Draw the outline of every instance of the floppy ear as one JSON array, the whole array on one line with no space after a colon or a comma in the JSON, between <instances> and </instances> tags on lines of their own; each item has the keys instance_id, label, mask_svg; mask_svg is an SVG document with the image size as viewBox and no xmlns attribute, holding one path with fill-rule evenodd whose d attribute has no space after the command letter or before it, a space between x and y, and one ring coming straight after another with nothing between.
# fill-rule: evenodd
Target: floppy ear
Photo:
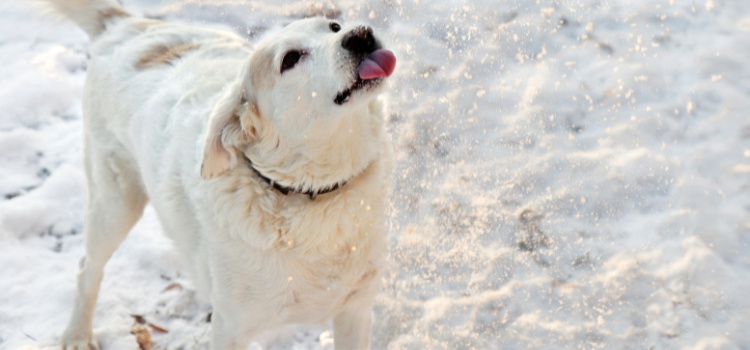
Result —
<instances>
[{"instance_id":1,"label":"floppy ear","mask_svg":"<svg viewBox=\"0 0 750 350\"><path fill-rule=\"evenodd\" d=\"M249 113L257 113L257 109L250 100L248 70L246 66L240 73L236 81L232 83L215 105L208 122L208 129L205 140L201 170L202 179L211 179L222 175L236 166L238 161L236 147L249 143L251 136L243 128L242 122L250 122L251 118L244 117ZM254 131L251 125L245 125L250 129Z\"/></svg>"}]
</instances>

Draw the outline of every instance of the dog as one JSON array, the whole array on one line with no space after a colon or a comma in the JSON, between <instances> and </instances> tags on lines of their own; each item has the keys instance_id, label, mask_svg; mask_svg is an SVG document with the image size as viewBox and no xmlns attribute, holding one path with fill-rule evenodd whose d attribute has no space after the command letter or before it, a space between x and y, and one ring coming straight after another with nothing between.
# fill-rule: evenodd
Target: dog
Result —
<instances>
[{"instance_id":1,"label":"dog","mask_svg":"<svg viewBox=\"0 0 750 350\"><path fill-rule=\"evenodd\" d=\"M99 349L92 333L92 317L105 263L140 217L148 201L153 205L167 235L171 237L189 269L199 294L212 303L212 349L246 349L250 341L261 333L291 323L317 323L332 320L335 349L369 348L371 310L386 252L385 207L392 166L392 150L384 125L384 102L380 96L395 68L396 58L366 26L343 27L340 23L320 17L298 20L253 47L244 38L222 31L186 26L132 16L114 0L39 0L50 10L78 24L91 38L90 57L83 99L83 143L86 198L84 222L86 255L81 261L72 316L59 342L65 350Z\"/></svg>"}]
</instances>

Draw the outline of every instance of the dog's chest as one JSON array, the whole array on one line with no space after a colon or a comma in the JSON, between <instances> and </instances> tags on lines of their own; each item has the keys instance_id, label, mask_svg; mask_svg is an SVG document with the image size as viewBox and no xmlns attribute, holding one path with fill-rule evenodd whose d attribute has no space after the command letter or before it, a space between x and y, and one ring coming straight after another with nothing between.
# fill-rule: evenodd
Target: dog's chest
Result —
<instances>
[{"instance_id":1,"label":"dog's chest","mask_svg":"<svg viewBox=\"0 0 750 350\"><path fill-rule=\"evenodd\" d=\"M345 304L351 305L357 297L363 297L373 292L376 285L375 281L378 274L378 269L373 263L367 262L362 264L356 263L346 270L333 266L322 267L318 269L312 269L306 268L302 271L289 271L295 274L289 281L289 286L286 291L286 299L280 310L280 317L292 322L317 322L331 317L338 313Z\"/></svg>"},{"instance_id":2,"label":"dog's chest","mask_svg":"<svg viewBox=\"0 0 750 350\"><path fill-rule=\"evenodd\" d=\"M209 188L207 192L212 199L200 202L218 206L202 212L217 213L205 219L208 234L203 235L210 243L208 258L213 266L207 271L212 277L211 299L233 309L241 305L240 313L268 315L279 323L298 322L321 322L338 314L345 307L367 306L377 288L378 272L384 258L386 246L383 223L384 199L370 194L367 190L376 186L359 186L354 182L340 192L320 197L312 201L301 196L281 198L289 202L269 201L269 197L257 196L264 188L254 181L252 173L243 174L244 169L236 169L236 185L228 182L215 183L226 187Z\"/></svg>"},{"instance_id":3,"label":"dog's chest","mask_svg":"<svg viewBox=\"0 0 750 350\"><path fill-rule=\"evenodd\" d=\"M222 284L214 287L214 300L222 300L236 307L244 305L249 313L261 312L280 323L293 323L322 322L336 315L344 305L350 306L357 303L359 299L367 300L377 288L378 262L371 256L344 254L333 259L320 259L313 261L301 258L288 251L257 252L249 253L245 250L244 259L233 259L235 264L212 269L216 271L223 270L222 276L218 276Z\"/></svg>"}]
</instances>

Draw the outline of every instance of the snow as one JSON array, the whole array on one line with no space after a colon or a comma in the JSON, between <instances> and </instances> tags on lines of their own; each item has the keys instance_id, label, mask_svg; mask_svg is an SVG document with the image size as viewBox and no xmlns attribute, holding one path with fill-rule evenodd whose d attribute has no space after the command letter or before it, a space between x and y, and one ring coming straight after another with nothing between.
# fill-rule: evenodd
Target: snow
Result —
<instances>
[{"instance_id":1,"label":"snow","mask_svg":"<svg viewBox=\"0 0 750 350\"><path fill-rule=\"evenodd\" d=\"M389 263L373 314L373 348L404 349L599 349L750 349L750 299L745 295L750 288L750 117L750 1L615 0L461 1L452 0L340 1L332 4L241 1L124 1L127 10L174 21L237 31L255 41L297 18L316 13L338 14L345 23L360 21L372 24L399 59L387 93L390 113L387 121L397 155L388 221L390 245ZM0 0L0 287L0 349L52 349L71 311L78 260L83 255L82 230L84 180L81 168L81 96L86 64L87 37L70 24L56 24L19 0ZM151 332L156 346L165 349L207 349L210 305L196 299L189 277L150 207L106 267L93 324L104 349L137 349L130 327L134 313L170 332ZM251 345L251 349L332 349L331 325L293 326L267 335Z\"/></svg>"}]
</instances>

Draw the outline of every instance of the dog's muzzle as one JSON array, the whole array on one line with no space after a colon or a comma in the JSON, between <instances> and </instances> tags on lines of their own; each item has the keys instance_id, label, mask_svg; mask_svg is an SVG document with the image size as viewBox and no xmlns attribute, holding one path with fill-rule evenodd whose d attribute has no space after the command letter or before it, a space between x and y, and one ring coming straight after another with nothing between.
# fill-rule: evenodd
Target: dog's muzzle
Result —
<instances>
[{"instance_id":1,"label":"dog's muzzle","mask_svg":"<svg viewBox=\"0 0 750 350\"><path fill-rule=\"evenodd\" d=\"M389 50L382 49L380 44L375 37L371 27L358 26L345 35L341 43L342 47L351 53L357 65L357 77L353 84L347 89L337 94L334 100L336 104L341 105L347 102L353 92L368 87L376 85L384 78L388 77L393 73L396 63L395 55Z\"/></svg>"}]
</instances>

